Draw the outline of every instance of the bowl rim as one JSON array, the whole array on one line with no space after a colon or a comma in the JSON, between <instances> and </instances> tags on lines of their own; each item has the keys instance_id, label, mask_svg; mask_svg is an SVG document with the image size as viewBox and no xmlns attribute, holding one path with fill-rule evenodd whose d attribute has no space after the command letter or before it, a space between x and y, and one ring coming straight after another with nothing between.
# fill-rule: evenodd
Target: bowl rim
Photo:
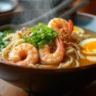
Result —
<instances>
[{"instance_id":1,"label":"bowl rim","mask_svg":"<svg viewBox=\"0 0 96 96\"><path fill-rule=\"evenodd\" d=\"M23 66L13 64L2 61L0 61L0 66L2 64L4 66L8 66L12 67L25 69L32 70L44 71L48 70L46 71L74 71L87 69L94 68L96 67L96 63L89 65L77 67L67 68L35 68ZM96 19L96 16L91 14L81 12L77 12L76 15L78 16L82 15L83 16L91 18L89 17L94 18ZM93 32L94 32L94 31L93 30Z\"/></svg>"},{"instance_id":2,"label":"bowl rim","mask_svg":"<svg viewBox=\"0 0 96 96\"><path fill-rule=\"evenodd\" d=\"M19 69L17 68L27 70L31 70L35 71L33 70L40 71L51 71L49 72L54 71L61 71L62 73L62 71L66 72L77 71L88 69L95 68L96 66L96 64L95 63L90 65L82 66L78 67L66 68L52 68L54 69L50 68L35 68L23 66L12 64L8 64L10 63L0 61L0 67L1 65L1 64L6 67L8 66L9 67L15 68Z\"/></svg>"},{"instance_id":3,"label":"bowl rim","mask_svg":"<svg viewBox=\"0 0 96 96\"><path fill-rule=\"evenodd\" d=\"M2 14L10 12L16 8L17 4L12 0L7 1L5 0L6 4L7 3L11 5L11 9L9 10L0 12L0 14ZM4 2L3 0L1 1L0 2Z\"/></svg>"},{"instance_id":4,"label":"bowl rim","mask_svg":"<svg viewBox=\"0 0 96 96\"><path fill-rule=\"evenodd\" d=\"M85 16L91 18L89 17L94 18L96 19L96 16L92 14L81 12L77 12L76 15L80 15Z\"/></svg>"}]
</instances>

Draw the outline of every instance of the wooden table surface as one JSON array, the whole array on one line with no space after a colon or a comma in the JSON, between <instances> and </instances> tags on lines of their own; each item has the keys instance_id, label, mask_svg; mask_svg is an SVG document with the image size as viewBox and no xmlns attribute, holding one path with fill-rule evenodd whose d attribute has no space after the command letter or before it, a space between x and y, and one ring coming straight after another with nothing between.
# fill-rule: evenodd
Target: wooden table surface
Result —
<instances>
[{"instance_id":1,"label":"wooden table surface","mask_svg":"<svg viewBox=\"0 0 96 96\"><path fill-rule=\"evenodd\" d=\"M28 94L23 91L23 90L16 87L0 79L0 96L28 96Z\"/></svg>"},{"instance_id":2,"label":"wooden table surface","mask_svg":"<svg viewBox=\"0 0 96 96\"><path fill-rule=\"evenodd\" d=\"M23 91L23 90L12 85L0 79L0 96L28 96L28 94ZM96 96L96 81L94 82L88 86L83 90L76 93L76 95L70 95L73 96ZM69 96L69 95L68 94L68 96Z\"/></svg>"}]
</instances>

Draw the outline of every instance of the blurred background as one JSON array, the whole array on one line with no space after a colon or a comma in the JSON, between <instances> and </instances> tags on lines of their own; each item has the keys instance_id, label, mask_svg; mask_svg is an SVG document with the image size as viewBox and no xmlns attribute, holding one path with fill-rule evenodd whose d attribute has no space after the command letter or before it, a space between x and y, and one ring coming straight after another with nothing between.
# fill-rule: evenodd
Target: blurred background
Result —
<instances>
[{"instance_id":1,"label":"blurred background","mask_svg":"<svg viewBox=\"0 0 96 96\"><path fill-rule=\"evenodd\" d=\"M0 0L0 25L8 24L10 23L17 24L24 23L31 20L36 17L41 15L46 12L57 6L61 3L65 1L68 1L66 0ZM77 11L93 14L96 15L96 0L88 0L90 1L89 5ZM69 6L68 4L68 7L72 7L77 5L81 2L85 0L75 0L75 2ZM52 16L55 17L55 15Z\"/></svg>"},{"instance_id":2,"label":"blurred background","mask_svg":"<svg viewBox=\"0 0 96 96\"><path fill-rule=\"evenodd\" d=\"M79 11L92 14L96 15L96 0L88 0L90 1L89 5L79 10ZM75 4L74 5L74 6L82 1L83 0L77 0Z\"/></svg>"}]
</instances>

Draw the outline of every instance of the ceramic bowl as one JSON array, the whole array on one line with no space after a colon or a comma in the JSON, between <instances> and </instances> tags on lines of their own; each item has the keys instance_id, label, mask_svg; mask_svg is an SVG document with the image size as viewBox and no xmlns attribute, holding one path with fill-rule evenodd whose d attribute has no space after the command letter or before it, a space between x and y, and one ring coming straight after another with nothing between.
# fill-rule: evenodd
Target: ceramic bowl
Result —
<instances>
[{"instance_id":1,"label":"ceramic bowl","mask_svg":"<svg viewBox=\"0 0 96 96\"><path fill-rule=\"evenodd\" d=\"M60 96L60 94L63 94L70 92L78 88L83 87L88 84L95 80L96 78L96 74L95 76L96 70L96 64L91 65L82 67L67 69L36 69L24 67L14 65L8 64L10 63L5 63L1 62L0 65L0 78L1 78L6 81L20 88L21 88L30 93L38 95L38 94L40 95L41 94L46 96L49 95L51 96L52 95L54 96L59 94L59 95ZM85 28L96 32L96 17L92 15L83 13L78 13L71 17L75 25L80 26Z\"/></svg>"}]
</instances>

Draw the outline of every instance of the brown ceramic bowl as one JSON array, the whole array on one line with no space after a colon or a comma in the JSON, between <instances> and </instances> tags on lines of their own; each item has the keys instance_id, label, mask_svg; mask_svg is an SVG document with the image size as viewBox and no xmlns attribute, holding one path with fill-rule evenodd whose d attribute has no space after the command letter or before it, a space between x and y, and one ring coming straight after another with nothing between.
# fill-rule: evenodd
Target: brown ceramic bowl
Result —
<instances>
[{"instance_id":1,"label":"brown ceramic bowl","mask_svg":"<svg viewBox=\"0 0 96 96\"><path fill-rule=\"evenodd\" d=\"M60 96L60 94L65 94L66 93L74 90L75 89L82 87L90 83L96 79L96 74L95 76L96 70L96 64L91 65L77 68L65 69L36 69L24 67L13 65L6 63L0 62L0 78L1 78L6 81L25 90L26 91L40 96L40 94L45 95L46 94L51 96L52 95L54 96L59 94L59 95ZM94 31L96 31L95 24L96 26L96 17L91 15L82 13L77 13L79 14L73 15L75 16L71 18L73 21L75 25L81 26L85 28L90 29Z\"/></svg>"}]
</instances>

